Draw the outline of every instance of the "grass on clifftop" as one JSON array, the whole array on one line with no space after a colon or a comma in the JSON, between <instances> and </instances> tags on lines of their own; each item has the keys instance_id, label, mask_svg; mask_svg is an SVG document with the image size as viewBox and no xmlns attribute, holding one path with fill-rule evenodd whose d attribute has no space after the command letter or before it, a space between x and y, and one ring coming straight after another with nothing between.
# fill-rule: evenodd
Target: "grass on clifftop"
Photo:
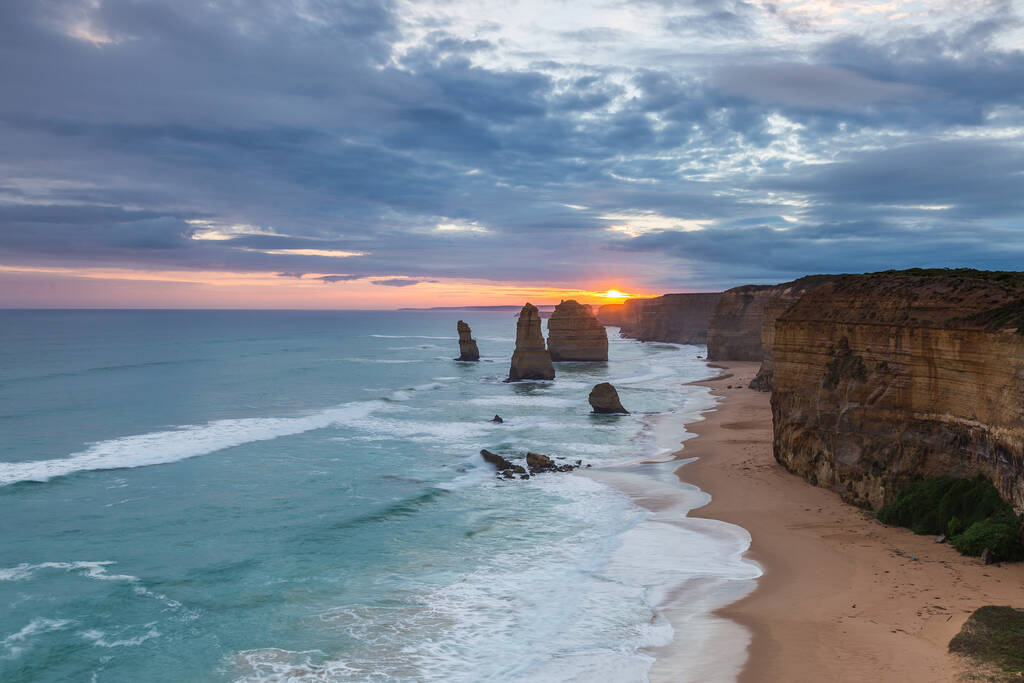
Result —
<instances>
[{"instance_id":1,"label":"grass on clifftop","mask_svg":"<svg viewBox=\"0 0 1024 683\"><path fill-rule=\"evenodd\" d=\"M1002 498L989 480L979 473L971 479L944 476L927 478L910 484L901 491L896 500L879 511L877 518L885 524L908 527L917 534L945 534L956 549L964 555L980 556L987 547L994 559L1012 561L1024 559L1024 544L1022 540L1022 521Z\"/></svg>"},{"instance_id":2,"label":"grass on clifftop","mask_svg":"<svg viewBox=\"0 0 1024 683\"><path fill-rule=\"evenodd\" d=\"M999 283L1011 287L1024 287L1024 271L991 271L966 268L910 268L912 269L880 271L873 273L869 273L865 275L880 275L906 277L939 277L962 281L974 280Z\"/></svg>"},{"instance_id":3,"label":"grass on clifftop","mask_svg":"<svg viewBox=\"0 0 1024 683\"><path fill-rule=\"evenodd\" d=\"M1024 610L1016 609L1006 606L982 606L971 615L960 632L950 641L949 648L950 652L968 656L1005 674L994 680L1018 680L1024 670Z\"/></svg>"}]
</instances>

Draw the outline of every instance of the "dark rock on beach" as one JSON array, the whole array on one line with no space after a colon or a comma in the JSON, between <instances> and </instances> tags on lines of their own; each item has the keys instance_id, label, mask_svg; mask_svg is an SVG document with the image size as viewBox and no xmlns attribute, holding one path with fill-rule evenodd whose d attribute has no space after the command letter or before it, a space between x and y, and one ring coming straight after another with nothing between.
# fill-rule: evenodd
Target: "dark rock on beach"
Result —
<instances>
[{"instance_id":1,"label":"dark rock on beach","mask_svg":"<svg viewBox=\"0 0 1024 683\"><path fill-rule=\"evenodd\" d=\"M588 399L594 413L603 414L630 414L622 405L616 390L610 383L605 382L595 386L590 393Z\"/></svg>"},{"instance_id":2,"label":"dark rock on beach","mask_svg":"<svg viewBox=\"0 0 1024 683\"><path fill-rule=\"evenodd\" d=\"M457 328L459 336L459 340L460 356L455 360L464 361L479 361L480 356L477 344L471 335L471 330L468 324L463 321L459 320L457 324Z\"/></svg>"}]
</instances>

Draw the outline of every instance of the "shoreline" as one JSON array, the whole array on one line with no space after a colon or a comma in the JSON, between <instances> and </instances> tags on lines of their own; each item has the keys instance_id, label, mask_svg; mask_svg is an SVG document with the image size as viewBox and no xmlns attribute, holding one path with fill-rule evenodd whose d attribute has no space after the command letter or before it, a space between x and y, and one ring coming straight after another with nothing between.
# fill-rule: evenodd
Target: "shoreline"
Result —
<instances>
[{"instance_id":1,"label":"shoreline","mask_svg":"<svg viewBox=\"0 0 1024 683\"><path fill-rule=\"evenodd\" d=\"M982 565L978 559L961 556L947 544L936 544L932 536L918 536L906 529L882 526L870 513L842 502L834 491L816 487L784 470L773 458L770 395L746 388L760 365L752 361L708 364L723 371L718 376L691 384L711 389L719 403L685 428L692 434L674 455L687 461L674 469L677 478L710 494L709 504L689 512L689 517L714 519L738 525L749 532L753 541L744 557L759 564L764 572L751 593L715 612L747 628L751 635L746 661L738 678L743 683L758 681L846 681L877 680L909 682L954 681L966 668L965 660L947 653L948 643L974 609L987 604L1019 604L1024 583L1024 564Z\"/></svg>"}]
</instances>

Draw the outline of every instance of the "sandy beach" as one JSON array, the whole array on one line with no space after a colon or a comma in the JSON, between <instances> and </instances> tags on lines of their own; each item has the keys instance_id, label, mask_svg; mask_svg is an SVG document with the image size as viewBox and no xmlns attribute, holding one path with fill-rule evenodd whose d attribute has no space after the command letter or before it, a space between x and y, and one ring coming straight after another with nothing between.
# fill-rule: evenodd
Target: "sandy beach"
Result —
<instances>
[{"instance_id":1,"label":"sandy beach","mask_svg":"<svg viewBox=\"0 0 1024 683\"><path fill-rule=\"evenodd\" d=\"M947 653L948 643L974 609L987 604L1023 606L1024 602L1024 564L982 565L977 559L961 556L949 545L935 543L932 536L918 536L905 529L885 527L868 512L843 503L834 492L813 486L780 468L772 454L769 394L746 389L759 364L735 362L721 364L721 376L701 383L721 398L716 408L704 414L706 419L686 427L698 436L687 441L676 457L699 459L675 470L680 479L711 493L712 503L689 514L734 523L750 531L753 541L748 555L765 569L754 592L717 613L749 628L753 636L740 681L955 681L965 669L964 661Z\"/></svg>"}]
</instances>

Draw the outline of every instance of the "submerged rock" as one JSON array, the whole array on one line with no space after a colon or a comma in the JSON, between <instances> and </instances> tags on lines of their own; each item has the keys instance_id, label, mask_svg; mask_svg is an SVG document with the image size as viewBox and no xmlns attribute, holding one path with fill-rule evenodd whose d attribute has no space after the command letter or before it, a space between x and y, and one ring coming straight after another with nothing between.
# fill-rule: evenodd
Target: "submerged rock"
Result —
<instances>
[{"instance_id":1,"label":"submerged rock","mask_svg":"<svg viewBox=\"0 0 1024 683\"><path fill-rule=\"evenodd\" d=\"M608 361L608 341L606 329L591 312L590 307L580 304L574 300L563 300L554 310L548 324L548 349L552 361Z\"/></svg>"},{"instance_id":2,"label":"submerged rock","mask_svg":"<svg viewBox=\"0 0 1024 683\"><path fill-rule=\"evenodd\" d=\"M468 324L463 321L459 320L457 324L457 328L459 336L459 340L460 356L455 360L464 361L479 361L480 356L477 343L471 336L471 330Z\"/></svg>"},{"instance_id":3,"label":"submerged rock","mask_svg":"<svg viewBox=\"0 0 1024 683\"><path fill-rule=\"evenodd\" d=\"M616 390L610 383L605 382L595 386L590 393L588 399L594 413L605 414L630 414L622 405Z\"/></svg>"},{"instance_id":4,"label":"submerged rock","mask_svg":"<svg viewBox=\"0 0 1024 683\"><path fill-rule=\"evenodd\" d=\"M515 350L512 357L508 381L512 382L529 379L538 380L549 380L555 378L555 371L541 331L541 319L538 309L528 302L522 309L518 320Z\"/></svg>"}]
</instances>

